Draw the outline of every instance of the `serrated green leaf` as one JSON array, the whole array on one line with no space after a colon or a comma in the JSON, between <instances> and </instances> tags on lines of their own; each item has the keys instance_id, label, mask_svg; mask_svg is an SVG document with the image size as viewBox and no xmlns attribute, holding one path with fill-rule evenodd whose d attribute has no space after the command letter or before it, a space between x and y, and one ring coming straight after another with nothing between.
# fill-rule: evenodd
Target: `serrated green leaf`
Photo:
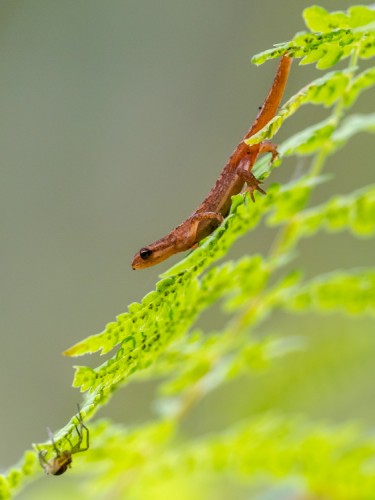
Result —
<instances>
[{"instance_id":1,"label":"serrated green leaf","mask_svg":"<svg viewBox=\"0 0 375 500\"><path fill-rule=\"evenodd\" d=\"M369 186L345 196L337 196L325 203L316 207L302 211L294 217L284 242L285 248L295 245L300 238L312 236L322 229L331 232L335 232L348 230L356 236L365 237L372 237L375 233L375 186ZM279 220L272 216L267 219L267 223L271 225L282 222L283 218L279 215Z\"/></svg>"},{"instance_id":2,"label":"serrated green leaf","mask_svg":"<svg viewBox=\"0 0 375 500\"><path fill-rule=\"evenodd\" d=\"M342 311L348 314L354 314L375 313L375 269L359 269L361 270L349 272L335 272L315 278L301 287L293 293L288 293L285 303L285 307L289 310L293 311L312 310L316 312L337 311Z\"/></svg>"},{"instance_id":3,"label":"serrated green leaf","mask_svg":"<svg viewBox=\"0 0 375 500\"><path fill-rule=\"evenodd\" d=\"M318 61L324 56L325 52L325 51L324 47L320 46L308 52L306 56L304 56L300 62L300 65L305 65L314 63Z\"/></svg>"},{"instance_id":4,"label":"serrated green leaf","mask_svg":"<svg viewBox=\"0 0 375 500\"><path fill-rule=\"evenodd\" d=\"M320 32L324 33L339 29L365 27L375 21L375 11L370 7L361 5L349 7L348 12L341 11L329 12L323 8L318 6L313 6L308 8L303 11L303 16L307 27L312 31Z\"/></svg>"},{"instance_id":5,"label":"serrated green leaf","mask_svg":"<svg viewBox=\"0 0 375 500\"><path fill-rule=\"evenodd\" d=\"M282 144L279 148L280 153L283 157L295 154L303 156L304 155L309 155L324 147L325 150L332 148L330 139L335 130L336 124L334 119L328 117L328 119L307 128L296 134Z\"/></svg>"},{"instance_id":6,"label":"serrated green leaf","mask_svg":"<svg viewBox=\"0 0 375 500\"><path fill-rule=\"evenodd\" d=\"M349 75L348 70L328 73L322 77L314 81L305 87L286 102L272 120L256 134L250 138L245 140L246 144L251 145L256 144L262 141L273 137L287 118L291 116L303 105L308 103L315 104L322 104L327 107L331 106L335 102L344 94L349 82Z\"/></svg>"},{"instance_id":7,"label":"serrated green leaf","mask_svg":"<svg viewBox=\"0 0 375 500\"><path fill-rule=\"evenodd\" d=\"M347 92L344 99L345 104L348 108L352 105L363 91L371 87L375 84L375 68L369 68L354 78L350 84Z\"/></svg>"},{"instance_id":8,"label":"serrated green leaf","mask_svg":"<svg viewBox=\"0 0 375 500\"><path fill-rule=\"evenodd\" d=\"M103 492L136 499L151 498L179 498L191 483L192 474L232 474L255 484L256 478L298 478L303 487L296 490L294 497L372 498L375 486L374 442L349 425L331 429L328 425L309 426L297 419L263 416L218 436L206 436L186 445L179 439L173 440L178 423L188 409L211 391L236 377L252 374L255 370L272 369L274 357L283 355L299 344L288 337L267 335L261 329L265 319L277 308L292 312L340 312L359 315L375 313L375 270L371 268L347 271L335 271L304 282L300 270L285 271L282 267L292 262L300 238L315 235L321 229L333 233L347 229L356 236L369 237L375 235L375 186L370 186L345 196L334 196L319 206L306 209L312 189L327 177L312 175L321 169L325 158L347 143L356 133L375 131L375 114L344 116L361 92L375 85L374 67L356 75L358 60L375 56L375 11L371 7L355 6L345 11L329 12L317 5L304 11L305 23L314 33L300 32L289 42L282 43L254 57L257 64L286 53L291 57L302 58L301 64L316 63L318 69L326 69L350 56L349 69L329 73L307 85L284 105L269 124L246 142L251 145L273 136L285 120L306 103L335 107L326 119L305 129L284 142L279 148L281 158L271 165L267 156L258 160L252 172L259 179L265 179L285 156L316 154L311 171L296 181L267 187L267 197L255 192L255 205L245 193L234 196L229 216L219 228L186 257L164 274L153 290L140 301L133 303L101 332L79 342L66 351L66 355L75 356L96 352L112 354L98 367L77 366L73 385L85 393L80 415L86 423L127 381L163 378L164 411L168 419L130 430L105 423L90 425L90 435L95 443L87 453L80 454L79 467L91 473L92 498ZM258 226L264 219L269 226L282 226L267 259L257 255L217 264L239 237ZM0 499L10 497L28 477L37 477L42 473L36 451L28 451L21 462L0 478ZM48 460L72 449L79 439L77 429L78 417L74 416L54 437L55 445L49 441L40 445ZM200 314L220 301L224 325L213 333L190 331ZM212 495L212 490L196 488L188 499Z\"/></svg>"},{"instance_id":9,"label":"serrated green leaf","mask_svg":"<svg viewBox=\"0 0 375 500\"><path fill-rule=\"evenodd\" d=\"M349 17L350 21L350 26L354 28L368 25L375 21L375 10L369 6L361 5L349 7L348 12Z\"/></svg>"},{"instance_id":10,"label":"serrated green leaf","mask_svg":"<svg viewBox=\"0 0 375 500\"><path fill-rule=\"evenodd\" d=\"M332 141L336 148L341 147L348 142L349 139L355 135L361 132L365 132L375 133L375 113L367 115L351 115L346 118L343 122L341 126L332 134Z\"/></svg>"},{"instance_id":11,"label":"serrated green leaf","mask_svg":"<svg viewBox=\"0 0 375 500\"><path fill-rule=\"evenodd\" d=\"M342 57L343 53L342 49L338 43L333 43L329 45L329 50L327 50L322 54L317 63L317 68L322 70L327 69L339 62Z\"/></svg>"},{"instance_id":12,"label":"serrated green leaf","mask_svg":"<svg viewBox=\"0 0 375 500\"><path fill-rule=\"evenodd\" d=\"M93 440L98 444L80 457L80 464L89 477L84 483L92 498L99 491L110 498L116 490L116 496L123 498L158 498L161 491L164 498L181 498L181 491L188 493L187 499L208 497L213 491L195 487L203 477L211 484L224 477L227 482L229 477L247 485L283 485L287 481L294 486L293 496L319 496L323 490L328 498L370 499L375 487L375 468L373 462L375 444L372 434L354 423L332 424L290 415L284 416L266 413L232 426L224 432L212 433L208 436L199 436L187 442L175 438L175 428L171 421L163 421L131 429L106 422L99 422L92 427ZM220 492L214 492L213 499Z\"/></svg>"},{"instance_id":13,"label":"serrated green leaf","mask_svg":"<svg viewBox=\"0 0 375 500\"><path fill-rule=\"evenodd\" d=\"M294 58L302 58L302 64L310 64L318 61L318 68L323 69L349 56L354 52L358 52L359 57L364 59L372 57L374 53L375 30L374 13L373 9L363 6L352 7L348 12L338 12L329 13L322 7L314 6L304 10L305 21L314 32L298 32L290 42L278 44L274 48L255 55L252 59L253 63L259 65L270 59L276 58L286 54ZM322 63L320 57L326 58L326 62Z\"/></svg>"},{"instance_id":14,"label":"serrated green leaf","mask_svg":"<svg viewBox=\"0 0 375 500\"><path fill-rule=\"evenodd\" d=\"M306 26L312 31L323 32L330 31L329 26L330 15L326 9L316 5L311 7L305 8L303 12L303 16Z\"/></svg>"}]
</instances>

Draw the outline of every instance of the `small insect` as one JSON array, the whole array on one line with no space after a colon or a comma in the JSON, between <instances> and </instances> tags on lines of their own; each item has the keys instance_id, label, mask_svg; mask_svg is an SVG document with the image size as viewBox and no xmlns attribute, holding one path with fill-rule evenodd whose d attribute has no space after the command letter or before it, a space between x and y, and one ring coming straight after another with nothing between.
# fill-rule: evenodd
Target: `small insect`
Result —
<instances>
[{"instance_id":1,"label":"small insect","mask_svg":"<svg viewBox=\"0 0 375 500\"><path fill-rule=\"evenodd\" d=\"M48 433L54 449L56 453L54 457L48 460L45 457L48 451L39 449L38 459L41 466L47 475L55 475L55 476L63 474L67 469L71 467L72 459L73 454L85 451L89 448L89 429L84 425L80 410L78 407L78 419L79 423L74 427L78 436L78 441L74 446L68 437L65 437L71 448L70 450L60 450L55 443L51 430L47 428ZM84 440L84 434L86 434L85 445L81 446Z\"/></svg>"}]
</instances>

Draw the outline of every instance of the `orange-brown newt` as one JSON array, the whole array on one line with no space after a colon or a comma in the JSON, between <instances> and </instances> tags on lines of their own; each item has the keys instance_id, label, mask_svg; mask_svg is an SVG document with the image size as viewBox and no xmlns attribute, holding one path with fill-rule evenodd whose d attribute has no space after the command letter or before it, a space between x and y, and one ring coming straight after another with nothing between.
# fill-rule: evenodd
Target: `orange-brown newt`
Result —
<instances>
[{"instance_id":1,"label":"orange-brown newt","mask_svg":"<svg viewBox=\"0 0 375 500\"><path fill-rule=\"evenodd\" d=\"M246 183L252 199L254 201L254 191L265 193L260 187L260 183L251 172L253 166L259 154L265 152L271 152L273 161L277 155L276 146L267 141L249 146L243 141L256 133L268 123L274 116L277 110L283 94L288 77L292 59L285 54L281 59L271 88L254 122L227 162L216 182L207 196L194 213L167 235L151 244L140 249L133 258L132 269L140 269L152 266L165 260L176 253L190 249L222 223L229 211L231 203L231 196L240 193Z\"/></svg>"}]
</instances>

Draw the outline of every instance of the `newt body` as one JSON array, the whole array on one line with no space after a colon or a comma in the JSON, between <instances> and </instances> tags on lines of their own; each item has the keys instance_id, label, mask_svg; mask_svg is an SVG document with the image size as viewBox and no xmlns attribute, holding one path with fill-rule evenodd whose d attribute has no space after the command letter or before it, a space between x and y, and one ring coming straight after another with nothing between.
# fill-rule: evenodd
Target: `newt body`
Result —
<instances>
[{"instance_id":1,"label":"newt body","mask_svg":"<svg viewBox=\"0 0 375 500\"><path fill-rule=\"evenodd\" d=\"M229 212L232 196L241 192L242 188L246 184L253 200L255 190L265 193L260 187L260 183L251 172L253 166L259 154L263 152L272 152L272 161L277 155L276 147L267 141L251 146L246 145L244 140L249 138L263 128L274 116L277 110L283 94L288 77L292 59L284 55L281 59L271 88L255 120L241 142L237 146L208 195L190 217L189 217L167 235L137 252L133 259L132 264L132 269L141 269L155 265L165 260L176 253L188 250L195 245L220 225Z\"/></svg>"}]
</instances>

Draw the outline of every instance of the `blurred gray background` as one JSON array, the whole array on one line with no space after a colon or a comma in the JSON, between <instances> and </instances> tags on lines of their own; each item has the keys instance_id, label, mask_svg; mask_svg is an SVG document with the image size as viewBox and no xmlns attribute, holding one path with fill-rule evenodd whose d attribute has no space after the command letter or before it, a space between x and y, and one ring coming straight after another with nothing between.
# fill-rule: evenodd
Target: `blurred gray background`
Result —
<instances>
[{"instance_id":1,"label":"blurred gray background","mask_svg":"<svg viewBox=\"0 0 375 500\"><path fill-rule=\"evenodd\" d=\"M1 231L0 468L13 464L31 443L46 439L46 425L58 430L72 415L81 396L71 385L74 364L97 364L98 357L75 359L61 357L61 352L80 339L102 330L104 325L153 288L159 274L173 261L136 273L129 267L133 255L140 247L164 235L190 213L206 193L255 116L272 81L276 63L272 61L258 68L249 63L252 55L288 39L304 27L300 12L311 2L295 1L132 0L0 1L0 195ZM371 422L375 412L371 382L375 349L371 320L349 322L342 317L312 318L302 332L299 320L278 316L278 328L306 335L312 349L293 358L297 370L280 383L297 391L284 398L276 387L273 401L262 401L255 389L244 399L239 386L230 387L226 406L241 416L271 406L335 418L359 417ZM303 241L298 263L308 268L308 275L336 268L373 264L374 244L342 234ZM337 178L321 188L316 200L374 182L373 138L364 136L356 138L329 162L326 169ZM126 423L143 421L151 414L150 401L153 391L151 384L129 385L101 413ZM267 250L274 233L264 229L243 239L231 254ZM277 140L325 116L321 109L308 107L287 123ZM320 74L315 68L294 66L286 97ZM191 417L191 429L211 428L208 419L215 401L201 405L201 418ZM288 180L295 172L296 161L286 164L267 182ZM357 111L372 109L374 96L367 93L358 102ZM328 9L344 9L352 2L320 1ZM332 375L336 365L355 368L338 379ZM203 320L209 328L214 322L207 316ZM314 362L323 351L324 361ZM272 384L265 374L262 384Z\"/></svg>"}]
</instances>

